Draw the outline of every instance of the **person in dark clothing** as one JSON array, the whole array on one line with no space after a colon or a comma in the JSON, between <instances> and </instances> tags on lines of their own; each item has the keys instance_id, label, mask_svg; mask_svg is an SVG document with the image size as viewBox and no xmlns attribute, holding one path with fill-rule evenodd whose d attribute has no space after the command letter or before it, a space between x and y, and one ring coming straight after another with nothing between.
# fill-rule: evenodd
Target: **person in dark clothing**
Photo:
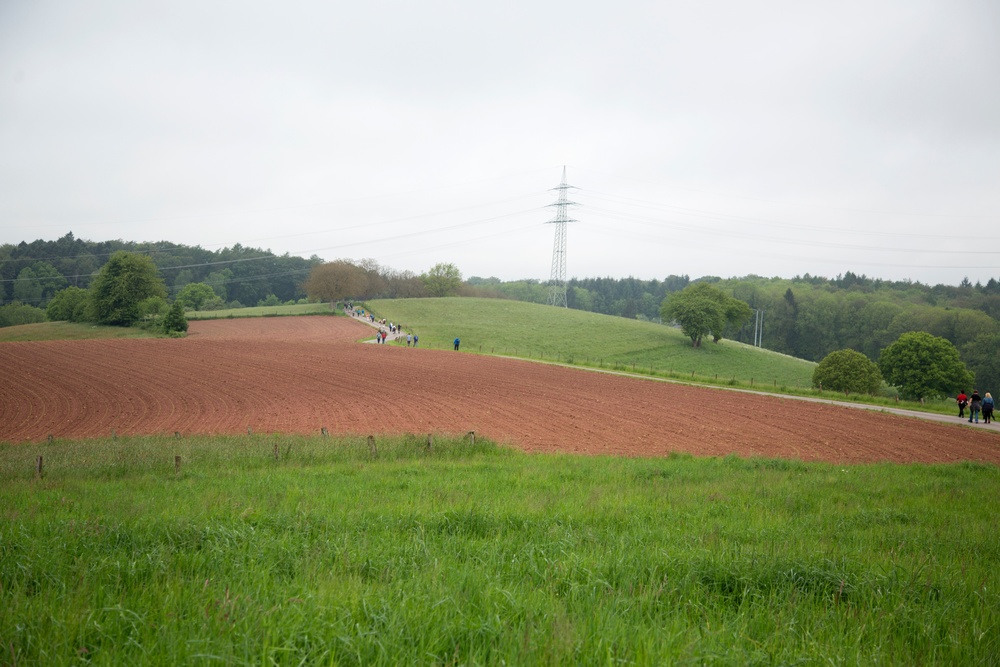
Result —
<instances>
[{"instance_id":1,"label":"person in dark clothing","mask_svg":"<svg viewBox=\"0 0 1000 667\"><path fill-rule=\"evenodd\" d=\"M994 400L989 392L986 392L982 401L982 413L985 423L989 423L993 420Z\"/></svg>"},{"instance_id":2,"label":"person in dark clothing","mask_svg":"<svg viewBox=\"0 0 1000 667\"><path fill-rule=\"evenodd\" d=\"M956 398L957 403L959 410L958 418L964 418L964 411L968 404L968 398L963 389Z\"/></svg>"},{"instance_id":3,"label":"person in dark clothing","mask_svg":"<svg viewBox=\"0 0 1000 667\"><path fill-rule=\"evenodd\" d=\"M982 406L982 399L978 393L978 390L974 390L970 398L970 416L968 421L970 422L979 423L979 416Z\"/></svg>"},{"instance_id":4,"label":"person in dark clothing","mask_svg":"<svg viewBox=\"0 0 1000 667\"><path fill-rule=\"evenodd\" d=\"M460 340L457 336L454 340L454 350L457 351L459 350L460 342Z\"/></svg>"}]
</instances>

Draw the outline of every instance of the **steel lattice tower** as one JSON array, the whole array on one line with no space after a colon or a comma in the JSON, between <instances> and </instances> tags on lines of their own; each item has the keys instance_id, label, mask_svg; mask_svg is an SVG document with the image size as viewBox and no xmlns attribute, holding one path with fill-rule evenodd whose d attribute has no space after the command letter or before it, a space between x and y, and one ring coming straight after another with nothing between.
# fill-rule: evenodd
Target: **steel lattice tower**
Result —
<instances>
[{"instance_id":1,"label":"steel lattice tower","mask_svg":"<svg viewBox=\"0 0 1000 667\"><path fill-rule=\"evenodd\" d=\"M577 204L568 201L567 192L572 187L566 183L566 169L564 165L560 185L552 190L558 190L558 201L548 206L556 206L556 217L547 224L555 224L555 237L554 241L548 301L549 305L567 307L567 252L566 248L567 232L567 223L576 221L568 218L567 211L568 207Z\"/></svg>"}]
</instances>

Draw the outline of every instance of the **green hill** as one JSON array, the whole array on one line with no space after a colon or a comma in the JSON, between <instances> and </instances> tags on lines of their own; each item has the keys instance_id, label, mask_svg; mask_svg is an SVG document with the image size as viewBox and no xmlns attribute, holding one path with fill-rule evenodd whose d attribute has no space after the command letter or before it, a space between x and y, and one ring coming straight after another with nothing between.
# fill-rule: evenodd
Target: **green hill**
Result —
<instances>
[{"instance_id":1,"label":"green hill","mask_svg":"<svg viewBox=\"0 0 1000 667\"><path fill-rule=\"evenodd\" d=\"M815 364L733 341L708 342L698 349L692 348L690 340L677 329L663 325L582 311L508 300L451 297L447 298L376 300L367 303L373 312L419 335L421 347L451 348L454 337L460 338L462 351L534 358L593 366L690 376L693 371L702 380L751 382L763 386L809 387Z\"/></svg>"}]
</instances>

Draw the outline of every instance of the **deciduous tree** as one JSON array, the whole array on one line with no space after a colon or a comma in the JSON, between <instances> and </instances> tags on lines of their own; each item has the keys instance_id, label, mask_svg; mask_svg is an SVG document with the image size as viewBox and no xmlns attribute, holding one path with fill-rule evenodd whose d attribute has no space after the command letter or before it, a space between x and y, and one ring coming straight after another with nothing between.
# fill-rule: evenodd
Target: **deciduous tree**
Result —
<instances>
[{"instance_id":1,"label":"deciduous tree","mask_svg":"<svg viewBox=\"0 0 1000 667\"><path fill-rule=\"evenodd\" d=\"M76 321L76 316L84 311L78 307L87 301L87 291L78 287L70 286L56 293L48 305L46 311L47 319L51 321Z\"/></svg>"},{"instance_id":2,"label":"deciduous tree","mask_svg":"<svg viewBox=\"0 0 1000 667\"><path fill-rule=\"evenodd\" d=\"M140 305L144 300L152 296L166 297L166 289L155 265L149 256L119 250L111 256L92 283L90 290L90 299L92 311L98 323L120 326L129 326L142 316Z\"/></svg>"},{"instance_id":3,"label":"deciduous tree","mask_svg":"<svg viewBox=\"0 0 1000 667\"><path fill-rule=\"evenodd\" d=\"M699 347L704 337L710 334L717 343L727 330L736 330L751 317L752 311L746 303L729 296L714 285L702 282L698 282L665 299L661 307L661 318L665 321L673 321L680 325L682 332L691 339L693 347Z\"/></svg>"},{"instance_id":4,"label":"deciduous tree","mask_svg":"<svg viewBox=\"0 0 1000 667\"><path fill-rule=\"evenodd\" d=\"M964 388L971 387L973 377L959 357L958 351L948 340L923 332L910 332L904 334L881 352L878 364L884 378L889 384L899 388L905 396L918 399L928 397L953 395Z\"/></svg>"},{"instance_id":5,"label":"deciduous tree","mask_svg":"<svg viewBox=\"0 0 1000 667\"><path fill-rule=\"evenodd\" d=\"M435 297L441 297L455 295L462 283L462 279L460 271L454 264L448 263L438 263L421 277L429 294Z\"/></svg>"},{"instance_id":6,"label":"deciduous tree","mask_svg":"<svg viewBox=\"0 0 1000 667\"><path fill-rule=\"evenodd\" d=\"M367 283L365 270L346 260L337 260L332 262L325 263L313 268L303 287L309 297L317 300L328 301L332 304L339 300L363 297Z\"/></svg>"},{"instance_id":7,"label":"deciduous tree","mask_svg":"<svg viewBox=\"0 0 1000 667\"><path fill-rule=\"evenodd\" d=\"M176 300L181 302L187 308L194 310L201 310L203 305L208 299L215 298L216 294L212 287L204 283L189 283L182 288L176 296Z\"/></svg>"},{"instance_id":8,"label":"deciduous tree","mask_svg":"<svg viewBox=\"0 0 1000 667\"><path fill-rule=\"evenodd\" d=\"M878 365L859 352L851 349L844 349L829 353L818 365L814 371L812 381L814 387L836 391L870 394L876 393L882 385L882 377Z\"/></svg>"}]
</instances>

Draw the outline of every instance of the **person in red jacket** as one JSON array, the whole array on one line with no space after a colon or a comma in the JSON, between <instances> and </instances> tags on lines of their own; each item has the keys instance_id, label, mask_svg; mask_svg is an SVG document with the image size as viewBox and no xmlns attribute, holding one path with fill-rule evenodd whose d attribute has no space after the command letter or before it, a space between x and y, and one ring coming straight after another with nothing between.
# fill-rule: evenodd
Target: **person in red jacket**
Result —
<instances>
[{"instance_id":1,"label":"person in red jacket","mask_svg":"<svg viewBox=\"0 0 1000 667\"><path fill-rule=\"evenodd\" d=\"M958 417L963 418L964 416L964 411L968 403L968 398L963 390L959 394L956 399L958 405L959 411Z\"/></svg>"}]
</instances>

